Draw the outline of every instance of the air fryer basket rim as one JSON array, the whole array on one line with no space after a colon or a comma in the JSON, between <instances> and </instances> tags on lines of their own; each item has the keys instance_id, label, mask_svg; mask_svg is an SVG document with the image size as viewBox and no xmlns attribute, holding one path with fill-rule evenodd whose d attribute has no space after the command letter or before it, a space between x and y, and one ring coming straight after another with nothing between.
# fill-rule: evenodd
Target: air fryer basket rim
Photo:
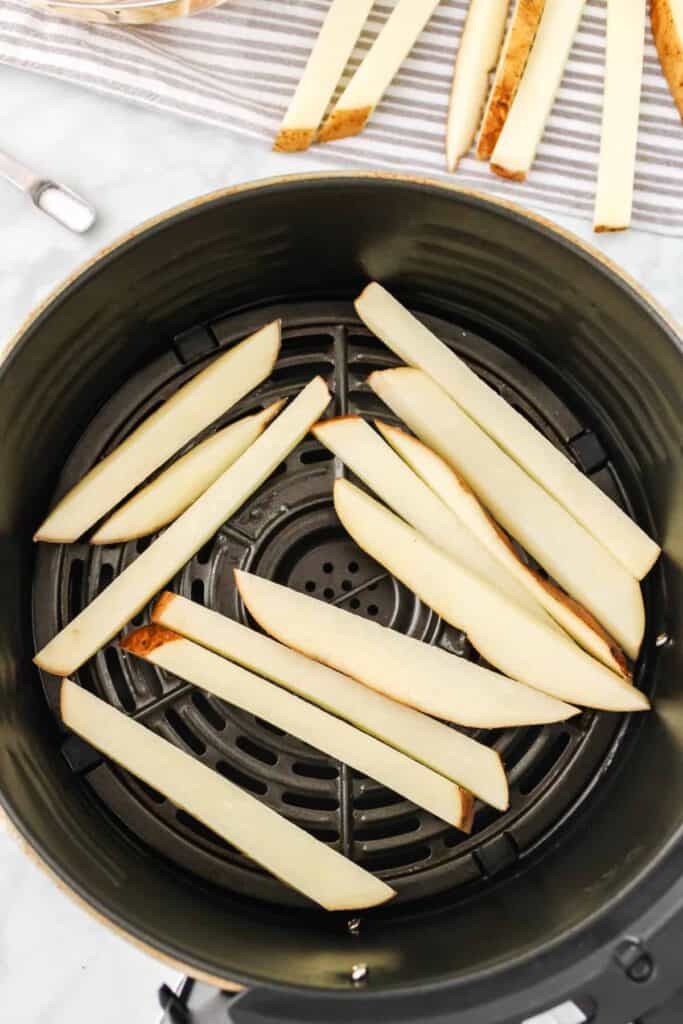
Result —
<instances>
[{"instance_id":1,"label":"air fryer basket rim","mask_svg":"<svg viewBox=\"0 0 683 1024\"><path fill-rule=\"evenodd\" d=\"M376 184L378 188L407 187L450 195L453 199L475 207L493 207L501 217L526 224L579 256L598 273L609 276L623 291L627 292L662 329L676 350L683 350L678 326L650 295L610 260L588 244L542 217L527 213L511 203L430 179L379 173L336 172L279 177L217 191L174 208L146 222L101 251L77 270L46 299L17 332L0 363L0 377L7 371L13 360L31 340L33 332L71 294L87 284L92 274L149 235L163 229L173 222L192 217L197 209L234 200L255 191L281 191L302 186L324 189L342 181L350 186ZM111 909L98 905L80 885L78 881L66 877L66 872L51 860L50 854L36 843L24 823L17 819L0 792L0 800L19 838L27 847L27 852L59 885L94 915L104 920L127 938L181 970L224 987L230 987L230 980L221 975L208 972L199 965L180 961L155 938L141 933L134 935L129 928ZM614 906L602 906L593 917L582 922L553 941L552 948L571 943L576 933L590 926L597 917L606 917ZM669 860L678 841L672 840L667 849L662 850L659 858L649 866L647 873L653 872L665 860ZM430 986L432 991L449 988L454 982L445 979ZM640 880L634 879L631 888L619 894L619 902L624 901ZM237 983L252 984L259 980L270 985L269 979L239 978ZM406 995L425 991L418 986L399 990ZM510 961L496 969L502 973L516 965ZM355 998L356 993L335 993L335 998ZM299 990L297 986L279 984L279 988ZM380 998L383 993L377 992L364 998ZM472 976L467 981L475 985L478 977ZM487 970L489 981L493 971Z\"/></svg>"}]
</instances>

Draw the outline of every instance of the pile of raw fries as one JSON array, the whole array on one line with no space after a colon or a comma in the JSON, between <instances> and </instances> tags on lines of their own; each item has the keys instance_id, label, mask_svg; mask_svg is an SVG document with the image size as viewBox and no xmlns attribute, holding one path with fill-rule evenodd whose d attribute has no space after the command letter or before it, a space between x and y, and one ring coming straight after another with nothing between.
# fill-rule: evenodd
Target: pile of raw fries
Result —
<instances>
[{"instance_id":1,"label":"pile of raw fries","mask_svg":"<svg viewBox=\"0 0 683 1024\"><path fill-rule=\"evenodd\" d=\"M35 534L42 542L69 543L86 534L92 544L119 543L160 531L152 543L34 657L38 666L61 679L61 714L67 726L284 881L328 909L358 909L383 903L395 894L389 886L181 750L66 678L123 630L121 648L302 739L466 832L472 828L475 797L503 811L508 805L508 783L498 753L448 724L485 728L540 724L568 719L582 706L613 711L646 711L649 700L632 683L631 666L642 644L646 617L639 582L658 558L659 546L513 408L379 284L371 283L355 302L359 318L408 365L371 374L368 385L413 432L356 416L321 419L331 399L326 384L317 376L285 407L281 401L223 428L168 465L175 454L271 374L280 350L280 323L271 323L222 355L181 388L59 501ZM235 570L236 584L246 607L263 634L163 588L260 486L310 430L369 490L341 478L333 484L333 501L339 520L355 541L448 623L463 631L496 672L253 574ZM150 624L131 632L128 623L157 595ZM547 573L532 570L510 538L528 552Z\"/></svg>"},{"instance_id":2,"label":"pile of raw fries","mask_svg":"<svg viewBox=\"0 0 683 1024\"><path fill-rule=\"evenodd\" d=\"M510 0L471 0L456 56L446 134L447 168L453 172L474 144L477 158L489 161L492 171L511 180L524 181L532 164L557 92L586 0L513 0L510 11ZM333 0L302 77L276 137L274 149L288 152L306 149L315 141L327 142L361 132L440 0L399 0L361 64L329 111L329 103L372 7L374 0ZM605 78L600 156L594 215L594 231L621 230L630 225L635 170L647 0L608 0ZM683 0L650 0L651 23L658 53L673 96L683 118Z\"/></svg>"}]
</instances>

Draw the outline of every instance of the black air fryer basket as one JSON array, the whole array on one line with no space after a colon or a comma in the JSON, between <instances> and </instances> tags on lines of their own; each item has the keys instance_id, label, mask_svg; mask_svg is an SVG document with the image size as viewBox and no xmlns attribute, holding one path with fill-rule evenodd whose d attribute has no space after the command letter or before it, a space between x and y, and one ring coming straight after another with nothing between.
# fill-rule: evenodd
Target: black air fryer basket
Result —
<instances>
[{"instance_id":1,"label":"black air fryer basket","mask_svg":"<svg viewBox=\"0 0 683 1024\"><path fill-rule=\"evenodd\" d=\"M269 182L208 197L144 227L82 271L27 324L0 371L2 601L0 617L0 800L36 858L79 898L116 927L197 977L247 989L231 1003L235 1021L447 1020L464 1024L510 1024L569 999L600 1024L623 1024L668 1001L683 984L683 354L674 328L636 288L575 241L511 207L432 183L379 176L337 175ZM369 278L385 284L664 545L665 554L644 583L648 628L635 679L655 703L652 714L631 716L592 712L552 726L473 732L500 751L510 778L511 806L505 814L478 805L471 837L458 832L396 795L271 726L108 646L77 672L79 683L152 728L390 883L398 899L355 919L314 909L206 829L63 729L57 711L58 680L35 671L31 656L150 543L146 540L108 547L33 545L30 537L50 504L209 359L276 315L283 320L283 351L271 378L230 411L224 423L297 391L319 372L335 396L329 412L391 416L364 382L371 371L397 362L356 318L351 300ZM343 468L310 435L172 582L173 589L233 617L248 621L231 579L239 565L475 661L479 656L469 643L354 545L333 514L331 483Z\"/></svg>"}]
</instances>

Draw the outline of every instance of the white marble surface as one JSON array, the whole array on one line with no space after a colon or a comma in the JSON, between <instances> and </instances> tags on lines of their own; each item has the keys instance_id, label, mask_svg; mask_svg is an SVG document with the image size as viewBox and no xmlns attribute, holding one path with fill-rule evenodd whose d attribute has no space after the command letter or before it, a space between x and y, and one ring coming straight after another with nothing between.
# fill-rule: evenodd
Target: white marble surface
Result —
<instances>
[{"instance_id":1,"label":"white marble surface","mask_svg":"<svg viewBox=\"0 0 683 1024\"><path fill-rule=\"evenodd\" d=\"M100 212L97 227L86 237L73 236L31 207L23 196L0 181L0 349L35 304L71 270L134 224L179 202L228 184L271 175L318 168L315 154L291 158L269 152L264 144L234 139L219 130L173 118L41 78L0 68L0 147L91 199ZM157 1020L156 989L162 980L174 980L173 972L128 945L71 903L20 852L0 829L0 1019L10 1024L148 1024ZM681 241L632 232L598 237L597 245L622 265L683 322ZM562 225L595 242L587 223L563 217Z\"/></svg>"}]
</instances>

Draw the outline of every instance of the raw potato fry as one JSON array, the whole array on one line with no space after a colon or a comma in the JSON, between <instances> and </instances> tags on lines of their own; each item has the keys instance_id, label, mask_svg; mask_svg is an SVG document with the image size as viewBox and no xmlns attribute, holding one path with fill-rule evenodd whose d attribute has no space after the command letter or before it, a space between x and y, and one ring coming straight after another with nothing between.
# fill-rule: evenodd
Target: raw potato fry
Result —
<instances>
[{"instance_id":1,"label":"raw potato fry","mask_svg":"<svg viewBox=\"0 0 683 1024\"><path fill-rule=\"evenodd\" d=\"M479 123L489 88L489 76L497 62L505 28L508 0L471 0L456 58L449 108L447 130L447 164L449 172L455 171L462 156L470 151Z\"/></svg>"},{"instance_id":2,"label":"raw potato fry","mask_svg":"<svg viewBox=\"0 0 683 1024\"><path fill-rule=\"evenodd\" d=\"M413 436L398 428L376 421L376 425L393 447L446 504L453 509L462 521L501 564L505 566L553 617L581 646L613 671L625 678L631 678L623 653L594 617L552 582L544 578L524 562L509 539L484 508L474 493L465 482L442 458Z\"/></svg>"},{"instance_id":3,"label":"raw potato fry","mask_svg":"<svg viewBox=\"0 0 683 1024\"><path fill-rule=\"evenodd\" d=\"M631 221L644 51L646 12L646 0L608 0L605 74L600 156L594 214L594 228L596 232L623 230L629 227Z\"/></svg>"},{"instance_id":4,"label":"raw potato fry","mask_svg":"<svg viewBox=\"0 0 683 1024\"><path fill-rule=\"evenodd\" d=\"M352 677L395 700L446 720L470 727L492 728L563 721L577 714L577 709L497 673L456 657L439 648L408 637L396 631L270 581L236 569L234 573L239 592L250 614L263 629L287 645Z\"/></svg>"},{"instance_id":5,"label":"raw potato fry","mask_svg":"<svg viewBox=\"0 0 683 1024\"><path fill-rule=\"evenodd\" d=\"M495 443L434 381L420 370L402 368L372 373L369 383L378 396L426 443L462 475L494 517L566 591L589 610L632 658L636 658L643 636L645 620L642 596L637 582L619 562L576 520Z\"/></svg>"},{"instance_id":6,"label":"raw potato fry","mask_svg":"<svg viewBox=\"0 0 683 1024\"><path fill-rule=\"evenodd\" d=\"M276 137L274 149L283 152L306 150L313 141L330 99L341 76L372 6L374 0L332 0L302 76Z\"/></svg>"},{"instance_id":7,"label":"raw potato fry","mask_svg":"<svg viewBox=\"0 0 683 1024\"><path fill-rule=\"evenodd\" d=\"M64 678L61 685L60 704L64 724L109 758L155 789L284 882L329 910L357 910L385 903L396 894L391 887L295 825L225 778L159 736L69 680Z\"/></svg>"},{"instance_id":8,"label":"raw potato fry","mask_svg":"<svg viewBox=\"0 0 683 1024\"><path fill-rule=\"evenodd\" d=\"M160 530L184 511L246 450L280 411L285 403L281 400L273 403L261 412L242 418L206 439L173 464L110 516L99 528L90 541L94 544L113 544L145 536Z\"/></svg>"},{"instance_id":9,"label":"raw potato fry","mask_svg":"<svg viewBox=\"0 0 683 1024\"><path fill-rule=\"evenodd\" d=\"M143 627L128 635L121 644L122 648L246 711L261 718L382 784L452 825L468 832L472 829L473 799L471 795L430 769L341 720L239 666L159 625Z\"/></svg>"},{"instance_id":10,"label":"raw potato fry","mask_svg":"<svg viewBox=\"0 0 683 1024\"><path fill-rule=\"evenodd\" d=\"M501 132L525 69L530 51L533 44L546 0L515 0L515 5L504 41L500 58L485 110L477 143L476 156L483 160L489 160Z\"/></svg>"},{"instance_id":11,"label":"raw potato fry","mask_svg":"<svg viewBox=\"0 0 683 1024\"><path fill-rule=\"evenodd\" d=\"M564 701L614 711L645 710L650 704L641 692L619 678L583 651L567 636L543 626L537 619L509 603L492 588L458 566L401 519L348 481L339 478L334 485L335 510L345 528L360 547L383 565L451 625L465 631L472 644L490 662L510 677Z\"/></svg>"},{"instance_id":12,"label":"raw potato fry","mask_svg":"<svg viewBox=\"0 0 683 1024\"><path fill-rule=\"evenodd\" d=\"M312 432L327 447L358 477L399 515L460 564L503 592L507 597L526 608L548 624L554 625L537 601L486 549L477 538L447 506L365 421L356 416L347 416L322 421L314 426Z\"/></svg>"},{"instance_id":13,"label":"raw potato fry","mask_svg":"<svg viewBox=\"0 0 683 1024\"><path fill-rule=\"evenodd\" d=\"M491 169L501 176L520 181L525 180L532 163L561 82L574 37L578 28L585 0L546 0L537 33L521 80L491 158Z\"/></svg>"},{"instance_id":14,"label":"raw potato fry","mask_svg":"<svg viewBox=\"0 0 683 1024\"><path fill-rule=\"evenodd\" d=\"M322 143L357 134L362 130L438 4L439 0L398 0L390 16L322 126L318 138Z\"/></svg>"},{"instance_id":15,"label":"raw potato fry","mask_svg":"<svg viewBox=\"0 0 683 1024\"><path fill-rule=\"evenodd\" d=\"M479 377L451 350L379 284L372 282L355 302L357 313L370 329L393 351L408 364L420 368L437 382L488 435L612 554L638 580L647 573L659 556L660 547L531 424Z\"/></svg>"},{"instance_id":16,"label":"raw potato fry","mask_svg":"<svg viewBox=\"0 0 683 1024\"><path fill-rule=\"evenodd\" d=\"M320 416L331 398L323 378L316 376L238 460L230 467L176 520L73 620L33 658L38 666L55 675L67 675L74 671L114 636L185 564L213 535L216 531L266 479L287 454L294 448Z\"/></svg>"},{"instance_id":17,"label":"raw potato fry","mask_svg":"<svg viewBox=\"0 0 683 1024\"><path fill-rule=\"evenodd\" d=\"M652 30L660 61L671 92L678 109L683 119L683 0L651 0L650 9Z\"/></svg>"},{"instance_id":18,"label":"raw potato fry","mask_svg":"<svg viewBox=\"0 0 683 1024\"><path fill-rule=\"evenodd\" d=\"M181 448L268 376L273 368L280 349L280 321L274 321L219 357L182 387L146 420L108 456L101 461L59 501L34 536L34 540L64 543L76 540Z\"/></svg>"},{"instance_id":19,"label":"raw potato fry","mask_svg":"<svg viewBox=\"0 0 683 1024\"><path fill-rule=\"evenodd\" d=\"M152 613L153 621L171 629L269 679L352 724L468 790L484 801L502 810L507 809L509 801L507 781L500 757L496 751L408 706L396 702L352 679L260 633L185 598L167 591L159 599Z\"/></svg>"}]
</instances>

